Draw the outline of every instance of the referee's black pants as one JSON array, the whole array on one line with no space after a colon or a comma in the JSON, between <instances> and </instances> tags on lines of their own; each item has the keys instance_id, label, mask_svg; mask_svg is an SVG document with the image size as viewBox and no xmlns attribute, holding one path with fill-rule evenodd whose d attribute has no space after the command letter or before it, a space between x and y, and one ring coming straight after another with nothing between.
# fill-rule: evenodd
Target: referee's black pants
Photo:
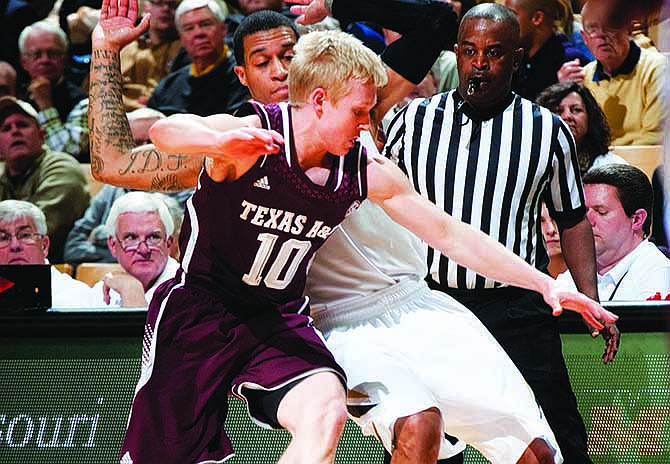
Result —
<instances>
[{"instance_id":1,"label":"referee's black pants","mask_svg":"<svg viewBox=\"0 0 670 464\"><path fill-rule=\"evenodd\" d=\"M443 289L428 278L430 288L444 291L466 306L481 320L514 362L532 389L559 444L566 464L592 463L587 453L587 436L585 426L577 408L577 401L572 389L562 352L562 346L556 320L549 307L538 293L514 287L480 290Z\"/></svg>"}]
</instances>

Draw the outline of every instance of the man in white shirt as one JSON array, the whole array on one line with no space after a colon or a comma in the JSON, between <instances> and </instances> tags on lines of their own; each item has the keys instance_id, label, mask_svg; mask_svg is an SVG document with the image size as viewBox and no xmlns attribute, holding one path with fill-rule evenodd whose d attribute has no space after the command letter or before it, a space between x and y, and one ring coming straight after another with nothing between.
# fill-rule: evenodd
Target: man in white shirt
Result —
<instances>
[{"instance_id":1,"label":"man in white shirt","mask_svg":"<svg viewBox=\"0 0 670 464\"><path fill-rule=\"evenodd\" d=\"M49 264L48 255L50 242L47 232L46 217L39 207L31 202L9 199L0 202L0 264L24 265L33 264ZM52 308L84 308L97 306L92 289L84 283L71 278L68 274L62 273L51 265Z\"/></svg>"},{"instance_id":2,"label":"man in white shirt","mask_svg":"<svg viewBox=\"0 0 670 464\"><path fill-rule=\"evenodd\" d=\"M658 292L664 299L670 292L670 260L652 243L647 240L651 230L651 214L653 203L652 187L648 177L639 169L630 165L613 164L600 167L588 172L583 178L588 218L593 228L597 264L598 292L602 301L626 301L647 300ZM559 281L571 283L570 274L566 272L558 277Z\"/></svg>"},{"instance_id":3,"label":"man in white shirt","mask_svg":"<svg viewBox=\"0 0 670 464\"><path fill-rule=\"evenodd\" d=\"M108 246L112 254L117 260L125 272L109 273L93 287L94 292L107 307L146 307L150 301L156 288L167 279L173 277L179 266L178 262L170 257L170 249L174 240L174 222L167 206L159 194L134 191L119 197L112 206L106 224L108 231Z\"/></svg>"}]
</instances>

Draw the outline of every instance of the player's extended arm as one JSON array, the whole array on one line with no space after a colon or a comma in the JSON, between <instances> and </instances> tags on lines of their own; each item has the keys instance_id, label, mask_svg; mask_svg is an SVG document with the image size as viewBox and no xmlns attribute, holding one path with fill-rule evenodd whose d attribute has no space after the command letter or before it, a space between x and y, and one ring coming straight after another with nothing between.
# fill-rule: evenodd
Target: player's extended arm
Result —
<instances>
[{"instance_id":1,"label":"player's extended arm","mask_svg":"<svg viewBox=\"0 0 670 464\"><path fill-rule=\"evenodd\" d=\"M290 3L302 4L291 7L291 11L300 15L296 22L303 24L310 24L320 21L330 14L344 24L356 21L368 21L401 34L400 38L387 46L380 56L389 69L389 83L378 91L378 102L373 111L375 120L380 121L388 111L422 81L442 51L450 45L457 33L458 17L448 2L432 0L295 0Z\"/></svg>"},{"instance_id":2,"label":"player's extended arm","mask_svg":"<svg viewBox=\"0 0 670 464\"><path fill-rule=\"evenodd\" d=\"M151 139L160 151L175 152L196 156L203 153L207 154L206 168L210 177L217 182L235 180L248 170L260 156L277 153L283 143L283 137L275 131L261 128L260 119L255 115L240 117L223 114L205 117L185 114L176 114L158 121L152 126L149 132Z\"/></svg>"},{"instance_id":3,"label":"player's extended arm","mask_svg":"<svg viewBox=\"0 0 670 464\"><path fill-rule=\"evenodd\" d=\"M476 228L455 219L421 196L415 191L402 171L390 161L381 157L372 157L368 165L368 198L381 206L393 220L414 233L431 246L458 263L494 280L540 292L552 309L555 316L561 314L563 308L572 310L579 313L594 326L600 329L607 323L615 321L617 316L604 309L595 301L579 293L561 289L551 277L538 271L498 242Z\"/></svg>"},{"instance_id":4,"label":"player's extended arm","mask_svg":"<svg viewBox=\"0 0 670 464\"><path fill-rule=\"evenodd\" d=\"M143 17L139 25L135 26L137 15L137 0L103 0L100 19L92 34L92 53L90 71L89 102L89 121L91 164L92 175L97 180L122 187L146 190L182 190L194 186L202 166L203 157L161 153L152 145L136 147L123 105L119 54L122 47L135 40L148 28L149 16Z\"/></svg>"}]
</instances>

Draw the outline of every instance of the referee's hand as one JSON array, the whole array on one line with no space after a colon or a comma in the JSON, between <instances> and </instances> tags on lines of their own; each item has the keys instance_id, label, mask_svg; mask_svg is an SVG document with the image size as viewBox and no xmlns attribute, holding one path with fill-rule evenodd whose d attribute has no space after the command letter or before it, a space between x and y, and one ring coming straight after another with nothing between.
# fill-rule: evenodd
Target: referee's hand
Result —
<instances>
[{"instance_id":1,"label":"referee's hand","mask_svg":"<svg viewBox=\"0 0 670 464\"><path fill-rule=\"evenodd\" d=\"M595 330L589 326L591 330L591 335L595 338L601 335L605 341L605 350L602 357L603 363L606 364L614 360L619 347L621 334L615 322L610 322L605 324L601 330Z\"/></svg>"}]
</instances>

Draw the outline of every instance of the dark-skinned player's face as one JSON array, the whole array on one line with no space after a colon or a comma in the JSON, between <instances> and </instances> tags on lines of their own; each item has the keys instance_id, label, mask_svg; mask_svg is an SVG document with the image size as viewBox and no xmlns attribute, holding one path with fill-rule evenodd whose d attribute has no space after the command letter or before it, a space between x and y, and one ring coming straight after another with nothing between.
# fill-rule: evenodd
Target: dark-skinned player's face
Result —
<instances>
[{"instance_id":1,"label":"dark-skinned player's face","mask_svg":"<svg viewBox=\"0 0 670 464\"><path fill-rule=\"evenodd\" d=\"M248 35L243 39L244 53L244 65L235 66L235 71L241 83L249 88L250 94L255 101L264 104L288 101L288 67L294 55L293 48L297 39L291 27L283 27L258 32Z\"/></svg>"},{"instance_id":2,"label":"dark-skinned player's face","mask_svg":"<svg viewBox=\"0 0 670 464\"><path fill-rule=\"evenodd\" d=\"M506 24L476 17L465 21L460 28L458 38L458 43L455 48L459 80L459 91L469 103L476 107L491 107L502 101L509 94L512 76L523 56L523 50L518 47L518 37ZM467 96L468 85L474 81L479 82L473 95Z\"/></svg>"}]
</instances>

